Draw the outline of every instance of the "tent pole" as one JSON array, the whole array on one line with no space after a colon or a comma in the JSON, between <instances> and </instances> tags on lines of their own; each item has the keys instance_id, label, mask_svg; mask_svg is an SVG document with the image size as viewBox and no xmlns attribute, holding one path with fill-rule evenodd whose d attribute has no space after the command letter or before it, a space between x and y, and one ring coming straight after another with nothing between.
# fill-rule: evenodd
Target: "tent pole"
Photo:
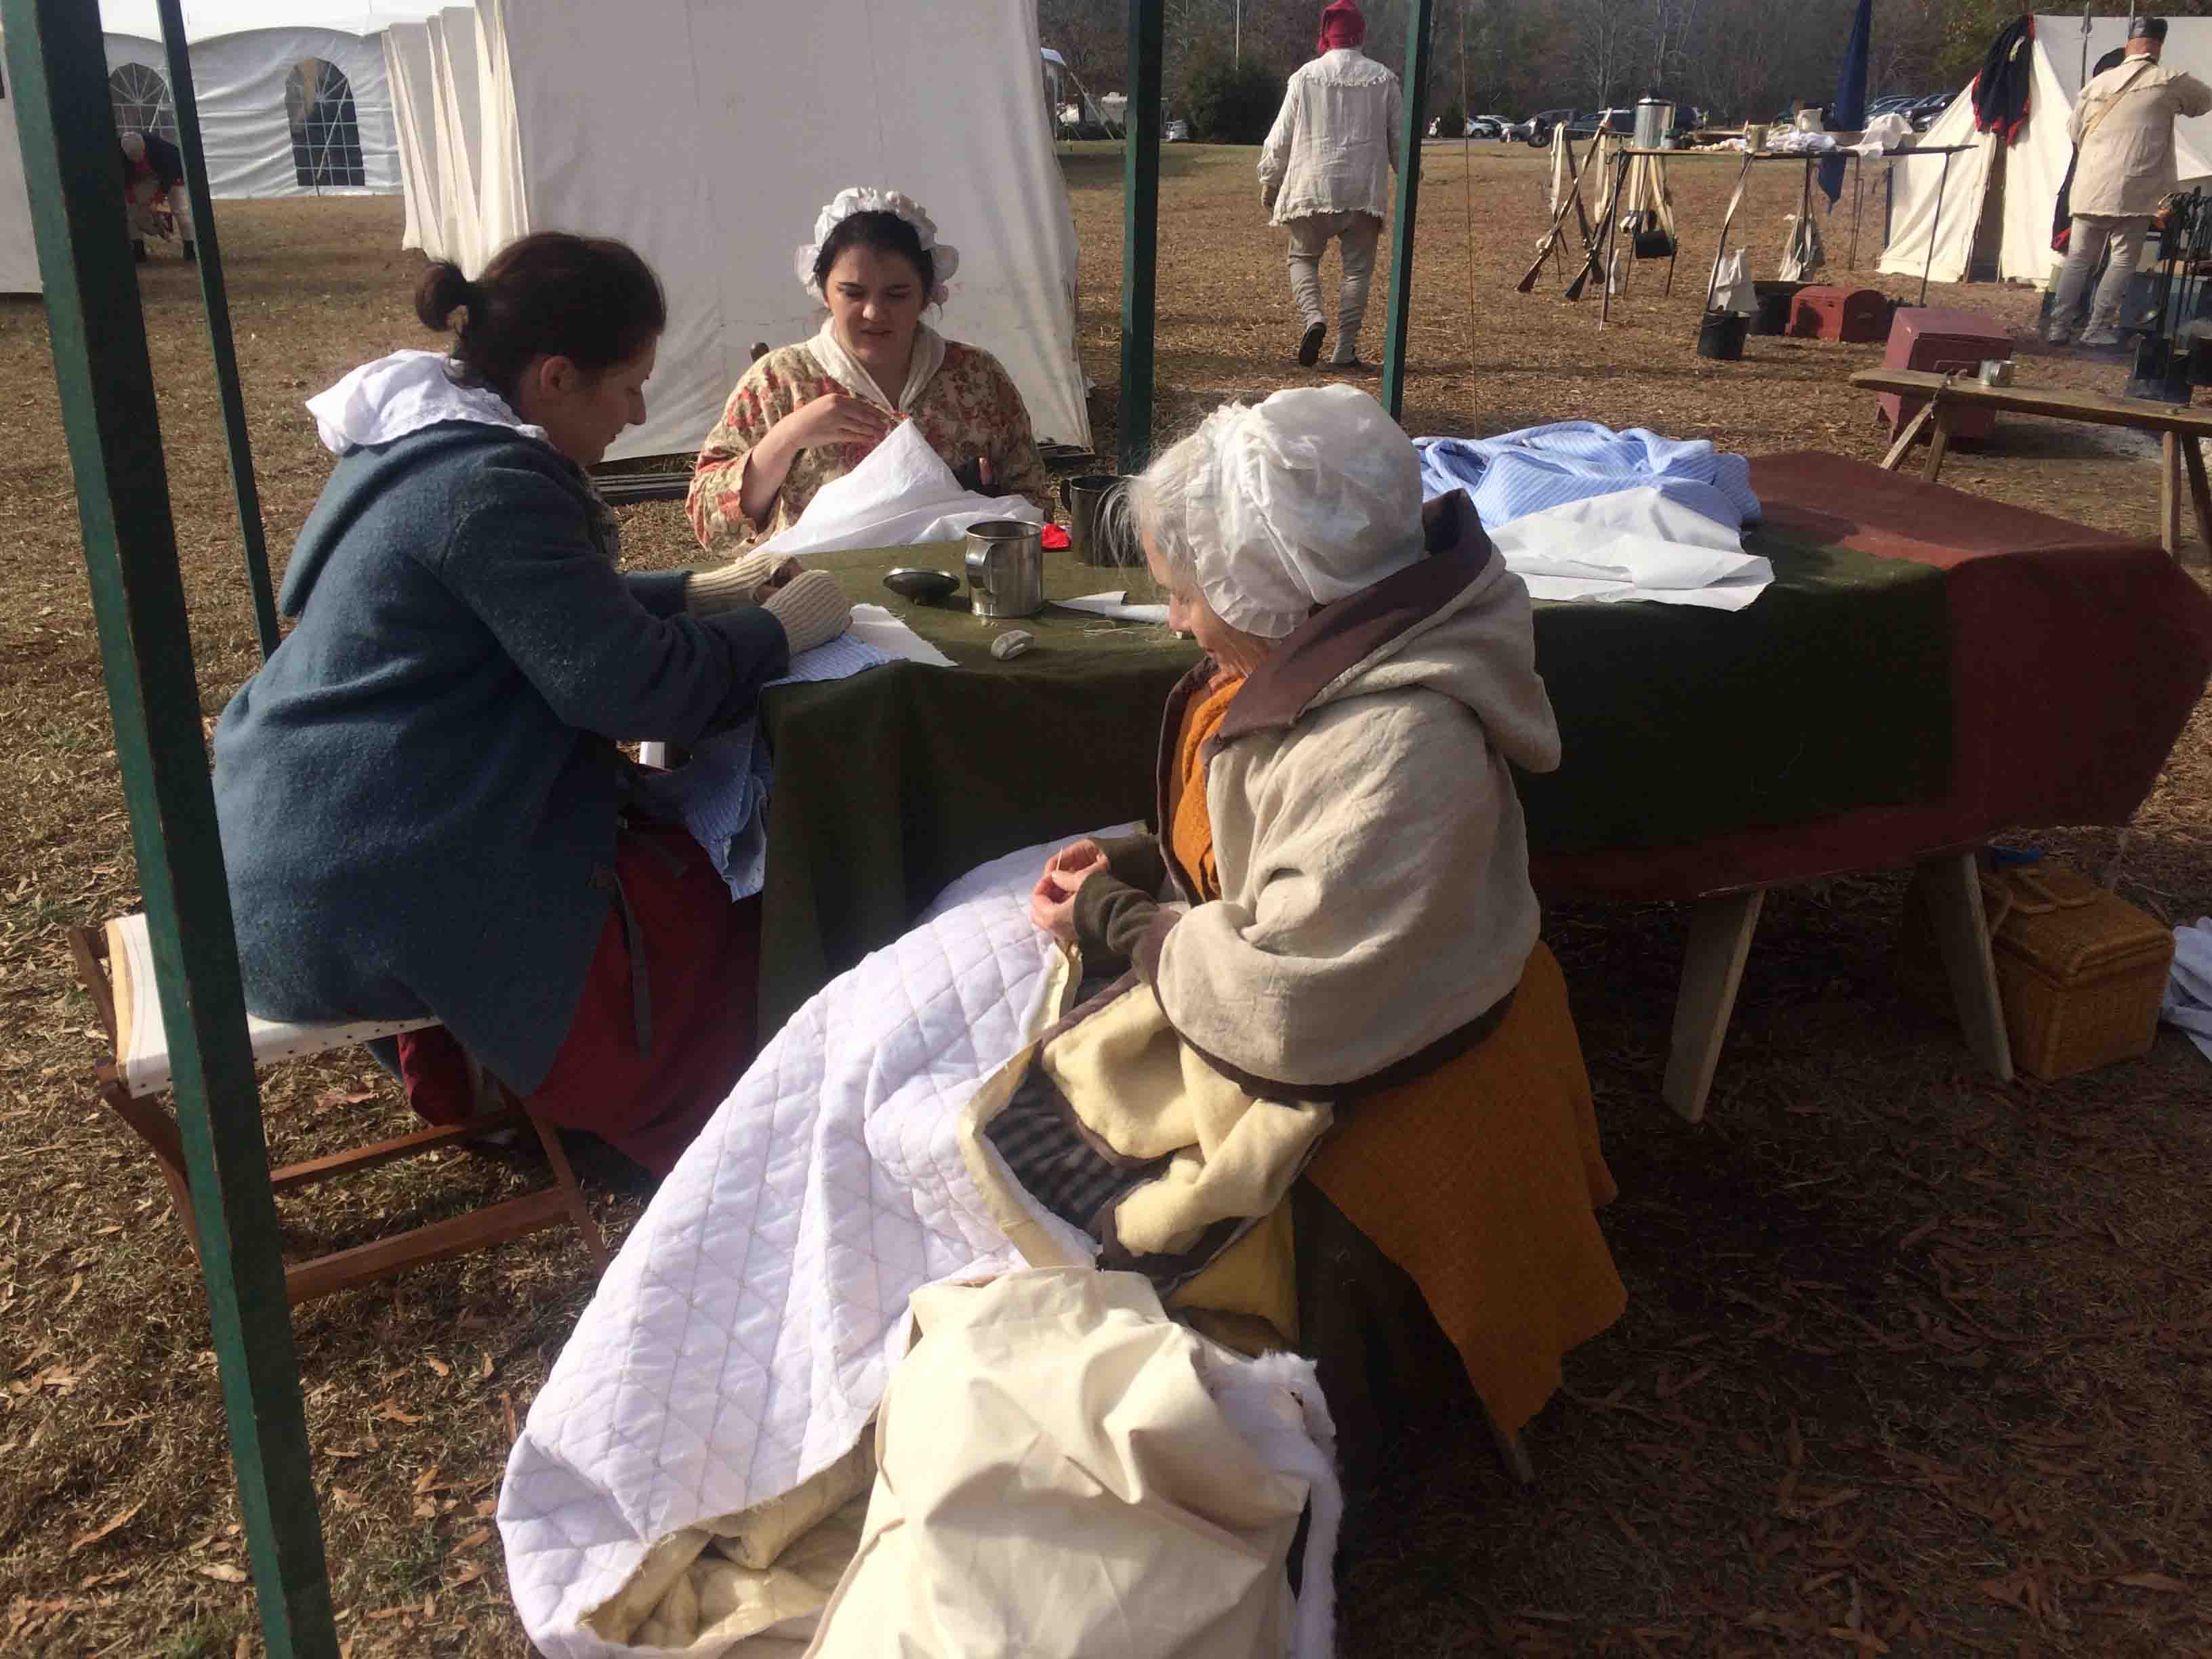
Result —
<instances>
[{"instance_id":1,"label":"tent pole","mask_svg":"<svg viewBox=\"0 0 2212 1659\"><path fill-rule=\"evenodd\" d=\"M1429 70L1434 0L1415 0L1408 32L1402 103L1403 120L1400 136L1400 160L1391 273L1382 365L1382 402L1394 421L1402 418L1406 336L1414 263L1414 234L1425 128L1425 103Z\"/></svg>"},{"instance_id":2,"label":"tent pole","mask_svg":"<svg viewBox=\"0 0 2212 1659\"><path fill-rule=\"evenodd\" d=\"M1127 476L1140 472L1151 459L1154 405L1157 251L1164 0L1129 0L1129 101L1125 113L1124 265L1122 292L1121 392L1118 420L1119 471Z\"/></svg>"},{"instance_id":3,"label":"tent pole","mask_svg":"<svg viewBox=\"0 0 2212 1659\"><path fill-rule=\"evenodd\" d=\"M1933 255L1952 156L1948 151L1944 154L1939 177L1939 186L1933 209L1929 233L1929 247L1923 264L1923 275L1917 305L1925 307ZM1972 250L1970 245L1967 264L1972 264Z\"/></svg>"},{"instance_id":4,"label":"tent pole","mask_svg":"<svg viewBox=\"0 0 2212 1659\"><path fill-rule=\"evenodd\" d=\"M272 1194L215 811L141 300L118 187L116 137L97 8L83 0L0 0L65 436L70 453L94 619L168 1042L242 1516L267 1651L273 1659L330 1659L337 1644Z\"/></svg>"},{"instance_id":5,"label":"tent pole","mask_svg":"<svg viewBox=\"0 0 2212 1659\"><path fill-rule=\"evenodd\" d=\"M260 651L264 661L278 644L277 618L266 551L264 526L259 503L204 156L180 0L157 0L193 224L196 253Z\"/></svg>"}]
</instances>

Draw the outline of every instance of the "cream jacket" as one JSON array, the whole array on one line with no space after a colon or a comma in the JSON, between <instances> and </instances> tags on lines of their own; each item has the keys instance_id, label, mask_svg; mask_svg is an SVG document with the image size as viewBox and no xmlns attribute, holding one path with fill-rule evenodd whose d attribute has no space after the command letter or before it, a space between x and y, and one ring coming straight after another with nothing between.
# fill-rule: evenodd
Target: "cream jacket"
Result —
<instances>
[{"instance_id":1,"label":"cream jacket","mask_svg":"<svg viewBox=\"0 0 2212 1659\"><path fill-rule=\"evenodd\" d=\"M2136 57L2126 60L2092 79L2076 101L2069 133L2080 149L2070 198L2070 211L2084 216L2148 217L2177 182L2173 127L2177 118L2202 116L2212 111L2212 88L2184 71Z\"/></svg>"},{"instance_id":2,"label":"cream jacket","mask_svg":"<svg viewBox=\"0 0 2212 1659\"><path fill-rule=\"evenodd\" d=\"M1355 210L1385 218L1389 199L1389 170L1399 167L1398 131L1403 116L1398 76L1354 48L1339 48L1308 62L1291 76L1278 118L1262 149L1258 167L1264 203L1273 210L1271 222L1278 226L1304 216Z\"/></svg>"}]
</instances>

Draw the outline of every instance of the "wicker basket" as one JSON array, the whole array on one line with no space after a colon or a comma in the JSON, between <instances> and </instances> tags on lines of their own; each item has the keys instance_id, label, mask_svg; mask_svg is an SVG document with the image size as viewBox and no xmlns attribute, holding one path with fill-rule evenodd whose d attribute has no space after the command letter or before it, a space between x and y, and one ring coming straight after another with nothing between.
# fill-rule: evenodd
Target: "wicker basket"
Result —
<instances>
[{"instance_id":1,"label":"wicker basket","mask_svg":"<svg viewBox=\"0 0 2212 1659\"><path fill-rule=\"evenodd\" d=\"M2048 862L1982 873L1983 896L2012 1056L2019 1070L2047 1081L2148 1053L2154 1040L2159 1009L2173 952L2173 934L2151 917L2066 866ZM1899 974L1907 988L1948 1010L1950 1002L1925 905L1915 884L1900 943Z\"/></svg>"}]
</instances>

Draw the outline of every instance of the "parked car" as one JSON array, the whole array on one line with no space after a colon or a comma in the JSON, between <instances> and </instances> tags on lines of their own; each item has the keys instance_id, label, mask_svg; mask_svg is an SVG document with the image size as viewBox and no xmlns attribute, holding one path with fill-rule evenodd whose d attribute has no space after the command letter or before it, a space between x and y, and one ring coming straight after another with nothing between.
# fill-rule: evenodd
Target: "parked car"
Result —
<instances>
[{"instance_id":1,"label":"parked car","mask_svg":"<svg viewBox=\"0 0 2212 1659\"><path fill-rule=\"evenodd\" d=\"M1191 142L1191 129L1188 119L1177 118L1166 121L1163 134L1164 143Z\"/></svg>"},{"instance_id":2,"label":"parked car","mask_svg":"<svg viewBox=\"0 0 2212 1659\"><path fill-rule=\"evenodd\" d=\"M1534 148L1544 148L1549 146L1553 128L1562 124L1571 122L1576 118L1576 112L1571 108L1559 108L1539 112L1512 126L1511 134Z\"/></svg>"},{"instance_id":3,"label":"parked car","mask_svg":"<svg viewBox=\"0 0 2212 1659\"><path fill-rule=\"evenodd\" d=\"M1916 131L1926 131L1948 107L1956 95L1952 94L1937 94L1923 98L1911 104L1905 113Z\"/></svg>"},{"instance_id":4,"label":"parked car","mask_svg":"<svg viewBox=\"0 0 2212 1659\"><path fill-rule=\"evenodd\" d=\"M1501 139L1508 137L1505 129L1508 125L1500 118L1487 116L1469 117L1465 125L1464 136L1469 138Z\"/></svg>"}]
</instances>

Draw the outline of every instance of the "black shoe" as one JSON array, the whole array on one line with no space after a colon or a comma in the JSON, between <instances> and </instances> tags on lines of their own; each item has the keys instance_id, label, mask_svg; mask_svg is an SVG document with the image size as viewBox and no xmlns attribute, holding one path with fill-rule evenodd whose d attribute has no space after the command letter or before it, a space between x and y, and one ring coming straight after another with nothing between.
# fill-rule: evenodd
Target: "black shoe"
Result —
<instances>
[{"instance_id":1,"label":"black shoe","mask_svg":"<svg viewBox=\"0 0 2212 1659\"><path fill-rule=\"evenodd\" d=\"M185 263L197 263L197 255L195 242L190 239L185 239L182 243L182 258Z\"/></svg>"},{"instance_id":2,"label":"black shoe","mask_svg":"<svg viewBox=\"0 0 2212 1659\"><path fill-rule=\"evenodd\" d=\"M1301 337L1297 358L1301 366L1310 368L1315 364L1326 334L1326 325L1318 321L1309 324Z\"/></svg>"},{"instance_id":3,"label":"black shoe","mask_svg":"<svg viewBox=\"0 0 2212 1659\"><path fill-rule=\"evenodd\" d=\"M1356 377L1371 377L1380 372L1376 365L1357 359L1347 362L1333 362L1326 366L1329 373Z\"/></svg>"},{"instance_id":4,"label":"black shoe","mask_svg":"<svg viewBox=\"0 0 2212 1659\"><path fill-rule=\"evenodd\" d=\"M143 240L137 240L133 241L133 256L135 264L144 264L149 262L149 254Z\"/></svg>"}]
</instances>

